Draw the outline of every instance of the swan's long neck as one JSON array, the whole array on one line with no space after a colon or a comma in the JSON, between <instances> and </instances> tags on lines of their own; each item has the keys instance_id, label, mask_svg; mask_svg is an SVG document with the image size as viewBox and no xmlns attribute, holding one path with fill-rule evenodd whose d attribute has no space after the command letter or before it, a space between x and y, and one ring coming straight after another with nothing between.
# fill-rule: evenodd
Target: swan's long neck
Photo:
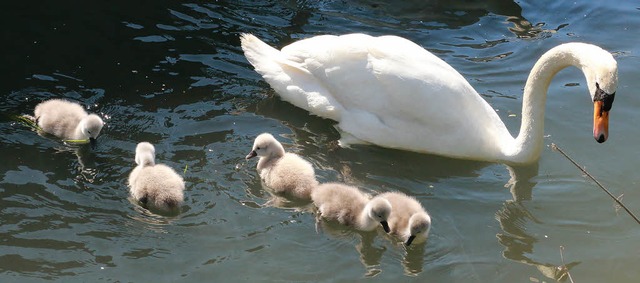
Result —
<instances>
[{"instance_id":1,"label":"swan's long neck","mask_svg":"<svg viewBox=\"0 0 640 283\"><path fill-rule=\"evenodd\" d=\"M261 156L258 162L257 166L257 170L261 170L263 169L271 166L281 158L285 155L285 151L283 147L280 143L275 143L274 142L273 147L267 156Z\"/></svg>"},{"instance_id":2,"label":"swan's long neck","mask_svg":"<svg viewBox=\"0 0 640 283\"><path fill-rule=\"evenodd\" d=\"M84 134L84 129L86 126L86 120L84 119L82 119L78 124L75 129L75 131L73 139L81 140L84 139L88 139L89 137Z\"/></svg>"},{"instance_id":3,"label":"swan's long neck","mask_svg":"<svg viewBox=\"0 0 640 283\"><path fill-rule=\"evenodd\" d=\"M370 230L374 228L379 224L369 217L369 213L370 207L367 205L360 213L358 217L358 221L357 225L361 227L358 228L365 230Z\"/></svg>"},{"instance_id":4,"label":"swan's long neck","mask_svg":"<svg viewBox=\"0 0 640 283\"><path fill-rule=\"evenodd\" d=\"M375 228L379 223L378 223L373 219L369 216L370 213L372 209L371 204L372 206L371 202L368 202L363 208L358 216L358 221L357 225L358 225L360 229L367 230L371 230Z\"/></svg>"},{"instance_id":5,"label":"swan's long neck","mask_svg":"<svg viewBox=\"0 0 640 283\"><path fill-rule=\"evenodd\" d=\"M154 166L155 164L155 160L154 153L150 152L140 152L136 154L135 160L138 165L143 167L148 166Z\"/></svg>"},{"instance_id":6,"label":"swan's long neck","mask_svg":"<svg viewBox=\"0 0 640 283\"><path fill-rule=\"evenodd\" d=\"M527 80L524 90L522 110L522 121L519 133L512 147L504 153L509 161L515 163L530 163L538 159L543 147L544 119L547 91L553 77L561 70L570 66L575 66L583 70L589 84L591 77L589 73L589 58L577 48L576 43L571 43L558 46L545 53L535 64Z\"/></svg>"}]
</instances>

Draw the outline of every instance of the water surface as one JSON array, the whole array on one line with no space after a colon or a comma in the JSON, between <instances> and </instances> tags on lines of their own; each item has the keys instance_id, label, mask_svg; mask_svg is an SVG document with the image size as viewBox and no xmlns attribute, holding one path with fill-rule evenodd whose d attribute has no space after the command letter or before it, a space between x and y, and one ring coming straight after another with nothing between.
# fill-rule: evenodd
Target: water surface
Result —
<instances>
[{"instance_id":1,"label":"water surface","mask_svg":"<svg viewBox=\"0 0 640 283\"><path fill-rule=\"evenodd\" d=\"M628 0L614 5L603 2L531 1L408 1L393 3L364 1L218 1L202 3L10 3L1 11L3 44L0 119L0 282L55 281L197 282L202 281L351 281L366 278L378 281L485 282L546 282L566 279L566 269L576 282L636 282L640 231L637 224L564 158L547 147L536 165L512 170L499 164L458 160L368 146L341 149L335 145L339 137L332 121L321 119L278 99L240 53L238 34L249 31L277 48L312 35L363 32L374 35L393 34L413 40L454 66L498 112L513 134L519 130L522 89L530 68L543 52L561 43L574 41L591 42L611 51L619 62L620 82L610 124L610 140L598 145L591 135L592 107L582 74L573 68L559 73L550 87L545 124L545 145L556 142L640 214L638 163L638 94L640 6ZM255 136L263 132L275 134L288 151L299 153L313 163L320 181L344 181L374 192L398 190L415 196L432 214L433 226L427 245L406 249L382 235L357 232L328 223L321 234L316 233L313 215L295 204L284 207L263 207L272 197L262 186L252 161L244 161ZM185 205L178 216L157 215L129 201L126 180L134 165L135 144L147 140L156 146L157 159L183 174L187 184ZM54 97L75 100L103 117L107 124L96 148L69 146L41 135L10 119L10 115L31 113L38 102Z\"/></svg>"}]
</instances>

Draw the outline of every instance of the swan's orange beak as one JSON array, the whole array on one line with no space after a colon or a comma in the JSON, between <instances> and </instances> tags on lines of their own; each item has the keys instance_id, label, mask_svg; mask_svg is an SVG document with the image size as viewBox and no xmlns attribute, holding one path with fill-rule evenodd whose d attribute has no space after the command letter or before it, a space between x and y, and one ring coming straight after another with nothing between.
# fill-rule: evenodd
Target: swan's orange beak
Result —
<instances>
[{"instance_id":1,"label":"swan's orange beak","mask_svg":"<svg viewBox=\"0 0 640 283\"><path fill-rule=\"evenodd\" d=\"M603 109L604 101L594 101L594 118L593 133L594 137L598 143L602 143L606 141L608 137L608 129L609 115L609 111L604 111Z\"/></svg>"}]
</instances>

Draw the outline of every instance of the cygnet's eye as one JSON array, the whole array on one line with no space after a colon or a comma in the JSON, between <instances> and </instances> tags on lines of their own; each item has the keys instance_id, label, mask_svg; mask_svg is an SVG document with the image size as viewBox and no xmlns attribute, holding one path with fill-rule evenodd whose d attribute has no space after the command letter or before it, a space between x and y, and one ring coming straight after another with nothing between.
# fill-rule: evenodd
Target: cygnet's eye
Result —
<instances>
[{"instance_id":1,"label":"cygnet's eye","mask_svg":"<svg viewBox=\"0 0 640 283\"><path fill-rule=\"evenodd\" d=\"M256 150L260 150L261 148L260 147L256 147Z\"/></svg>"},{"instance_id":2,"label":"cygnet's eye","mask_svg":"<svg viewBox=\"0 0 640 283\"><path fill-rule=\"evenodd\" d=\"M86 131L90 134L91 134L91 131Z\"/></svg>"}]
</instances>

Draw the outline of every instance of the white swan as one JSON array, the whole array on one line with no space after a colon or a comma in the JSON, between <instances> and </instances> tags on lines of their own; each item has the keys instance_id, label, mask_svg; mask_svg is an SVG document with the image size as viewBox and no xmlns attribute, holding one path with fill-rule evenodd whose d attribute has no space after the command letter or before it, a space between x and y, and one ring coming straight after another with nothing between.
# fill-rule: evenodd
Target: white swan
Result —
<instances>
[{"instance_id":1,"label":"white swan","mask_svg":"<svg viewBox=\"0 0 640 283\"><path fill-rule=\"evenodd\" d=\"M381 225L386 232L390 232L387 220L392 210L392 204L384 198L376 197L372 198L367 194L361 191L356 187L338 183L324 183L315 188L311 194L311 198L314 204L318 208L317 221L321 218L337 221L343 225L350 226L363 231L371 231Z\"/></svg>"},{"instance_id":2,"label":"white swan","mask_svg":"<svg viewBox=\"0 0 640 283\"><path fill-rule=\"evenodd\" d=\"M258 156L259 160L257 166L257 170L265 185L278 194L305 200L309 200L311 192L318 184L312 164L302 158L294 153L286 153L282 145L270 133L263 133L256 137L251 152L245 157L248 159Z\"/></svg>"},{"instance_id":3,"label":"white swan","mask_svg":"<svg viewBox=\"0 0 640 283\"><path fill-rule=\"evenodd\" d=\"M185 186L183 178L179 175L171 168L163 164L155 164L155 149L153 145L147 142L142 142L137 145L136 150L135 161L138 166L130 173L128 181L131 196L136 200L142 203L165 211L177 209L183 203Z\"/></svg>"},{"instance_id":4,"label":"white swan","mask_svg":"<svg viewBox=\"0 0 640 283\"><path fill-rule=\"evenodd\" d=\"M393 208L388 218L388 222L390 230L390 234L399 238L408 246L414 243L419 244L425 242L428 236L431 226L431 218L420 203L416 199L401 192L388 192L378 195L378 197L387 199L391 204Z\"/></svg>"},{"instance_id":5,"label":"white swan","mask_svg":"<svg viewBox=\"0 0 640 283\"><path fill-rule=\"evenodd\" d=\"M43 131L54 135L66 140L85 140L94 142L100 133L104 124L101 118L94 114L88 114L79 104L69 101L61 99L51 99L40 103L34 108L34 117L37 124Z\"/></svg>"},{"instance_id":6,"label":"white swan","mask_svg":"<svg viewBox=\"0 0 640 283\"><path fill-rule=\"evenodd\" d=\"M342 131L341 145L367 142L381 146L434 154L458 158L519 164L532 163L538 159L543 146L544 114L547 89L554 75L564 67L575 66L583 70L594 105L594 138L603 143L608 137L608 115L617 87L617 63L610 53L596 46L582 43L569 43L558 46L545 53L533 67L524 89L522 121L519 135L514 139L494 110L455 69L437 57L411 41L395 36L372 37L364 34L352 34L340 36L323 35L301 40L286 46L280 51L271 47L250 34L242 34L241 42L246 58L283 99L316 115L338 121L337 127Z\"/></svg>"}]
</instances>

